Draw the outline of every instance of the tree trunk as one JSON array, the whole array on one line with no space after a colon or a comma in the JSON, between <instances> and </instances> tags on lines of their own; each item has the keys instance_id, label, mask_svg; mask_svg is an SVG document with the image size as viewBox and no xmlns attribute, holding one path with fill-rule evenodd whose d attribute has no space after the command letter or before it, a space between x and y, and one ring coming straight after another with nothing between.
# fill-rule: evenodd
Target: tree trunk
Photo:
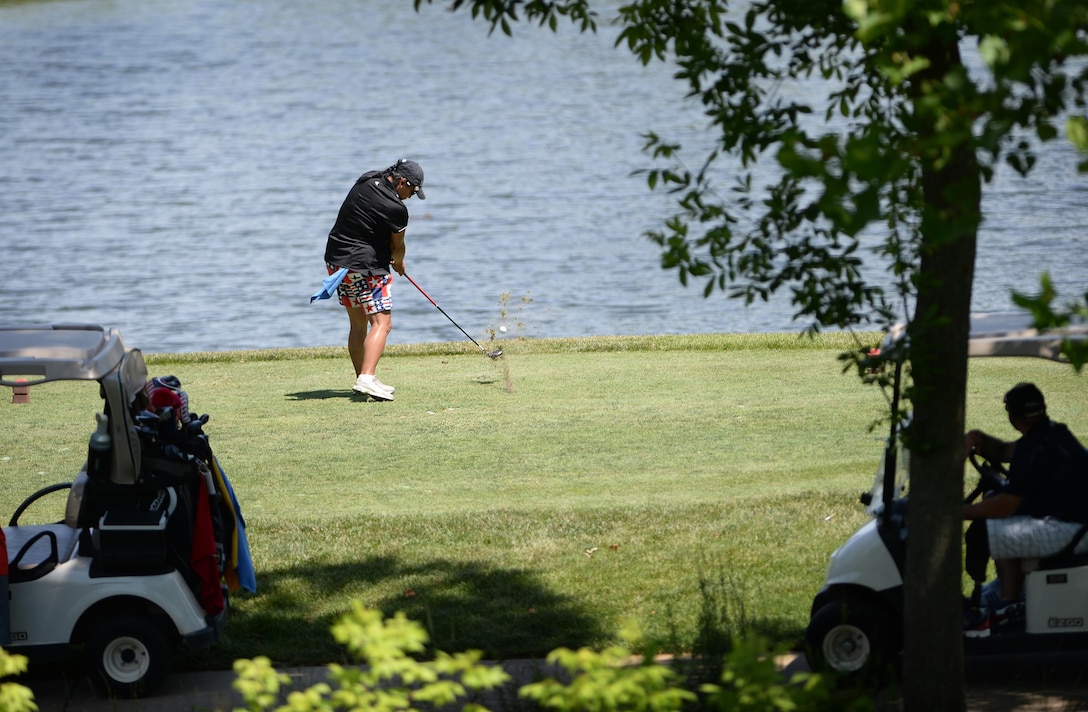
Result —
<instances>
[{"instance_id":1,"label":"tree trunk","mask_svg":"<svg viewBox=\"0 0 1088 712\"><path fill-rule=\"evenodd\" d=\"M905 569L904 701L907 712L961 712L966 706L963 684L962 563L963 434L967 367L967 341L977 233L980 216L980 175L969 132L959 125L961 139L946 153L937 156L937 149L924 156L922 182L925 201L920 268L917 277L917 311L910 329L913 421L904 437L911 449L907 555ZM919 78L919 90L931 97L948 70L962 66L955 40L931 44L933 65L927 75L935 81L926 88ZM922 145L934 146L939 135L947 141L950 132L923 118L918 127ZM955 97L942 96L945 115L954 114Z\"/></svg>"}]
</instances>

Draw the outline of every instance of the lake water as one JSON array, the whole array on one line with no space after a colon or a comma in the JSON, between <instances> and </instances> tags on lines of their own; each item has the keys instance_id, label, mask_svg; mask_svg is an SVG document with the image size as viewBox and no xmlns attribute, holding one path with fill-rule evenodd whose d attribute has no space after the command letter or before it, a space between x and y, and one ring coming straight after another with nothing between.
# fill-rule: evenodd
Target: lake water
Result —
<instances>
[{"instance_id":1,"label":"lake water","mask_svg":"<svg viewBox=\"0 0 1088 712\"><path fill-rule=\"evenodd\" d=\"M626 49L613 49L611 28L589 37L564 27L557 35L528 24L515 27L515 38L488 34L486 24L432 5L415 14L410 0L49 0L0 2L0 282L0 322L88 322L119 326L129 343L150 352L310 346L344 343L347 318L334 302L307 303L323 276L324 239L349 186L359 174L409 156L425 167L427 200L409 202L407 271L459 324L478 339L499 322L502 295L509 295L512 334L536 337L799 330L786 298L748 308L718 294L708 300L659 268L658 248L643 236L673 210L669 196L652 192L631 171L651 165L641 148L646 131L697 144L706 122L664 65L642 67ZM1044 147L1040 169L1026 182L1003 174L987 195L974 298L978 311L1009 308L1009 289L1033 289L1040 271L1050 270L1064 296L1083 294L1088 284L1088 181L1075 174L1075 150L1061 140ZM464 337L403 278L395 284L393 344L459 340Z\"/></svg>"}]
</instances>

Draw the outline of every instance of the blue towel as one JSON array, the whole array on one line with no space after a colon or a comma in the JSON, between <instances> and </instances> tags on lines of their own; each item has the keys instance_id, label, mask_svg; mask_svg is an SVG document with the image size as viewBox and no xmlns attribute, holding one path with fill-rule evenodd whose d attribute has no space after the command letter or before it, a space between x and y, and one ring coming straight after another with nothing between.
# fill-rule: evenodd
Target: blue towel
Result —
<instances>
[{"instance_id":1,"label":"blue towel","mask_svg":"<svg viewBox=\"0 0 1088 712\"><path fill-rule=\"evenodd\" d=\"M316 300L323 300L331 298L349 270L341 267L338 271L328 276L322 283L322 289L310 297L310 303Z\"/></svg>"},{"instance_id":2,"label":"blue towel","mask_svg":"<svg viewBox=\"0 0 1088 712\"><path fill-rule=\"evenodd\" d=\"M229 497L231 509L235 515L235 534L237 538L237 559L234 563L236 569L235 573L241 588L252 593L257 589L255 570L246 533L246 527L237 498L231 484L222 469L217 459L213 456L213 462L215 471L220 477Z\"/></svg>"}]
</instances>

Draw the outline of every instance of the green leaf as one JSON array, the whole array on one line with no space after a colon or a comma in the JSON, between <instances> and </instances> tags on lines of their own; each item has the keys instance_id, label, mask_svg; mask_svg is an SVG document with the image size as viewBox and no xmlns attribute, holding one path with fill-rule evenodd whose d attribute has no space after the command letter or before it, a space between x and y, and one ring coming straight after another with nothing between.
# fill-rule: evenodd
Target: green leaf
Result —
<instances>
[{"instance_id":1,"label":"green leaf","mask_svg":"<svg viewBox=\"0 0 1088 712\"><path fill-rule=\"evenodd\" d=\"M1084 152L1088 152L1088 117L1082 115L1069 117L1066 122L1066 134L1071 143L1080 151Z\"/></svg>"},{"instance_id":2,"label":"green leaf","mask_svg":"<svg viewBox=\"0 0 1088 712\"><path fill-rule=\"evenodd\" d=\"M979 45L979 52L984 62L992 69L1007 64L1010 58L1010 51L1007 43L1002 38L991 35L987 35L980 40Z\"/></svg>"},{"instance_id":3,"label":"green leaf","mask_svg":"<svg viewBox=\"0 0 1088 712\"><path fill-rule=\"evenodd\" d=\"M846 15L854 21L859 23L867 18L869 11L869 3L865 0L846 0L843 4L843 10Z\"/></svg>"}]
</instances>

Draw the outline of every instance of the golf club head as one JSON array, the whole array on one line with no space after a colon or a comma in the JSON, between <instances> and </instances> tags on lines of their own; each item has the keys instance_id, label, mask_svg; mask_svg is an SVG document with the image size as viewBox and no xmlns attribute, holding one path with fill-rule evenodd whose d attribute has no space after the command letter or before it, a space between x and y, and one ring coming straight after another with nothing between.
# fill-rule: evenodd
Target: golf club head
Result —
<instances>
[{"instance_id":1,"label":"golf club head","mask_svg":"<svg viewBox=\"0 0 1088 712\"><path fill-rule=\"evenodd\" d=\"M503 349L498 349L487 353L487 356L491 359L497 359L503 355Z\"/></svg>"}]
</instances>

